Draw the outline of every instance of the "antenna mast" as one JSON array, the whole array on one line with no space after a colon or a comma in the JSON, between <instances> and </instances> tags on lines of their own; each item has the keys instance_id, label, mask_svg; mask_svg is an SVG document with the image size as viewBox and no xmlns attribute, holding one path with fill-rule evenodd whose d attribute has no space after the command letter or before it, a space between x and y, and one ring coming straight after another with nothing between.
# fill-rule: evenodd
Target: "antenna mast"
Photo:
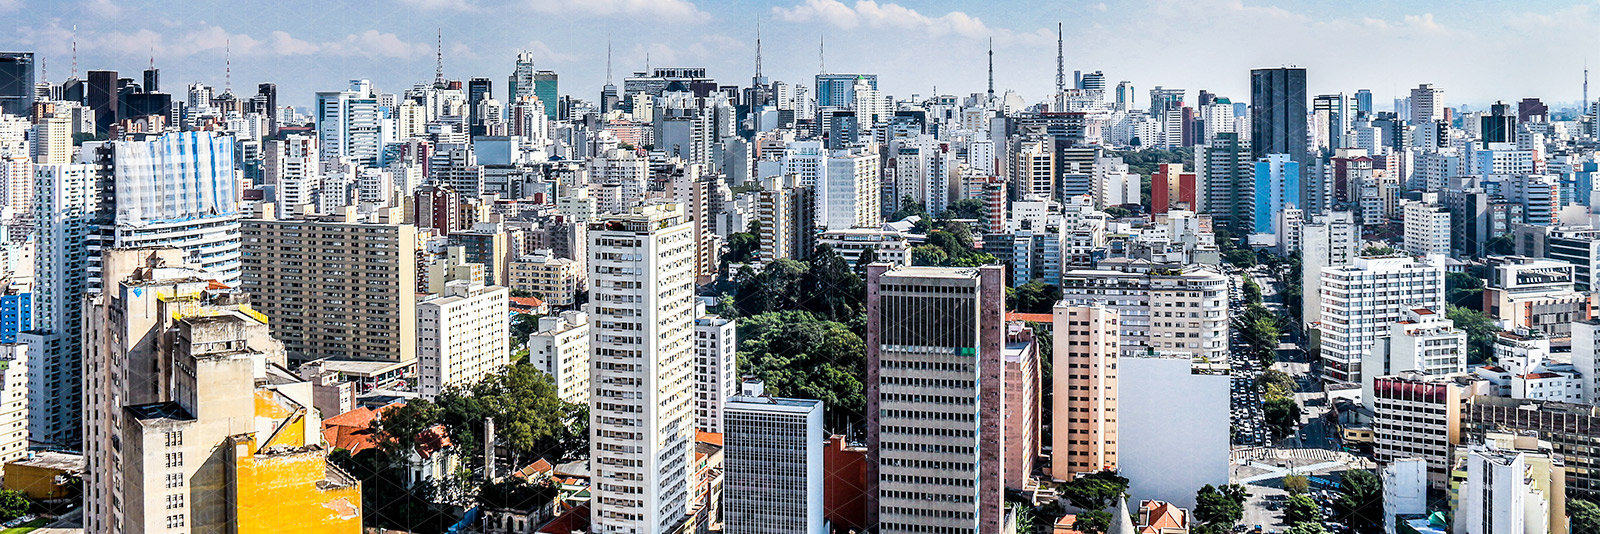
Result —
<instances>
[{"instance_id":1,"label":"antenna mast","mask_svg":"<svg viewBox=\"0 0 1600 534\"><path fill-rule=\"evenodd\" d=\"M1064 40L1063 36L1062 23L1058 22L1058 46L1057 65L1056 88L1058 94L1064 93L1065 89L1064 58Z\"/></svg>"},{"instance_id":2,"label":"antenna mast","mask_svg":"<svg viewBox=\"0 0 1600 534\"><path fill-rule=\"evenodd\" d=\"M445 84L443 76L442 59L442 28L437 28L436 41L436 75L434 84L438 88L443 88Z\"/></svg>"},{"instance_id":3,"label":"antenna mast","mask_svg":"<svg viewBox=\"0 0 1600 534\"><path fill-rule=\"evenodd\" d=\"M988 63L988 96L990 101L994 100L995 91L994 84L993 41L992 37L989 38Z\"/></svg>"}]
</instances>

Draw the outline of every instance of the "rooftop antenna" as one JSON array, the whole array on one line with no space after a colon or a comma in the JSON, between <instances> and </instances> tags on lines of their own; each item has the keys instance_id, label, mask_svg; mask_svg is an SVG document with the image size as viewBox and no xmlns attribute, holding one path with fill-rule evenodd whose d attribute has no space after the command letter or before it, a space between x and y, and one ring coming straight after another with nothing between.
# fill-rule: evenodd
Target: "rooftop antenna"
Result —
<instances>
[{"instance_id":1,"label":"rooftop antenna","mask_svg":"<svg viewBox=\"0 0 1600 534\"><path fill-rule=\"evenodd\" d=\"M606 77L606 85L612 85L612 46L610 34L608 32L607 50Z\"/></svg>"},{"instance_id":2,"label":"rooftop antenna","mask_svg":"<svg viewBox=\"0 0 1600 534\"><path fill-rule=\"evenodd\" d=\"M1064 93L1065 89L1064 60L1064 40L1063 36L1062 23L1058 22L1058 46L1057 65L1056 88L1058 94Z\"/></svg>"},{"instance_id":3,"label":"rooftop antenna","mask_svg":"<svg viewBox=\"0 0 1600 534\"><path fill-rule=\"evenodd\" d=\"M824 37L819 34L819 74L824 74L827 72L825 68L824 43Z\"/></svg>"},{"instance_id":4,"label":"rooftop antenna","mask_svg":"<svg viewBox=\"0 0 1600 534\"><path fill-rule=\"evenodd\" d=\"M994 82L993 45L993 40L991 36L989 39L988 62L988 96L991 102L994 98L995 93Z\"/></svg>"},{"instance_id":5,"label":"rooftop antenna","mask_svg":"<svg viewBox=\"0 0 1600 534\"><path fill-rule=\"evenodd\" d=\"M755 77L758 82L762 75L762 50L759 17L758 15L756 23L755 57Z\"/></svg>"},{"instance_id":6,"label":"rooftop antenna","mask_svg":"<svg viewBox=\"0 0 1600 534\"><path fill-rule=\"evenodd\" d=\"M1583 113L1588 115L1590 106L1588 94L1588 73L1586 57L1584 61L1583 78Z\"/></svg>"},{"instance_id":7,"label":"rooftop antenna","mask_svg":"<svg viewBox=\"0 0 1600 534\"><path fill-rule=\"evenodd\" d=\"M224 94L231 94L231 38L225 40L225 89Z\"/></svg>"},{"instance_id":8,"label":"rooftop antenna","mask_svg":"<svg viewBox=\"0 0 1600 534\"><path fill-rule=\"evenodd\" d=\"M71 78L76 80L78 71L77 66L77 50L76 29L76 25L73 25L72 47L72 59Z\"/></svg>"},{"instance_id":9,"label":"rooftop antenna","mask_svg":"<svg viewBox=\"0 0 1600 534\"><path fill-rule=\"evenodd\" d=\"M436 67L435 86L441 88L445 85L443 76L442 61L442 28L436 28Z\"/></svg>"},{"instance_id":10,"label":"rooftop antenna","mask_svg":"<svg viewBox=\"0 0 1600 534\"><path fill-rule=\"evenodd\" d=\"M653 72L651 71L650 64L650 54L647 50L646 55L646 74L653 76Z\"/></svg>"}]
</instances>

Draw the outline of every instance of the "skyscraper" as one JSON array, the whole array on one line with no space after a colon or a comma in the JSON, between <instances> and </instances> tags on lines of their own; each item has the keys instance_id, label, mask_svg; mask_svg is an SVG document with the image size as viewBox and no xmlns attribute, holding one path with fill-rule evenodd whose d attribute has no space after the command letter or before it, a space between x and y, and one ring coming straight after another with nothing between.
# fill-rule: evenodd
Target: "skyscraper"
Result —
<instances>
[{"instance_id":1,"label":"skyscraper","mask_svg":"<svg viewBox=\"0 0 1600 534\"><path fill-rule=\"evenodd\" d=\"M1062 300L1053 307L1053 368L1064 370L1053 374L1053 443L1052 478L1071 481L1077 474L1117 469L1117 365L1120 342L1118 312L1102 305L1073 306Z\"/></svg>"},{"instance_id":2,"label":"skyscraper","mask_svg":"<svg viewBox=\"0 0 1600 534\"><path fill-rule=\"evenodd\" d=\"M324 358L409 362L416 358L416 299L397 297L414 294L417 286L416 233L414 225L401 223L400 208L378 212L371 223L357 218L353 205L340 214L321 216L278 216L278 206L266 202L259 207L255 218L242 221L242 287L250 294L252 306L273 318L270 324L273 336L283 342L291 360L298 362Z\"/></svg>"},{"instance_id":3,"label":"skyscraper","mask_svg":"<svg viewBox=\"0 0 1600 534\"><path fill-rule=\"evenodd\" d=\"M352 80L350 88L345 91L317 92L314 112L322 161L337 156L349 158L353 164L370 166L377 164L382 147L382 131L384 121L377 96L372 93L371 85L365 80Z\"/></svg>"},{"instance_id":4,"label":"skyscraper","mask_svg":"<svg viewBox=\"0 0 1600 534\"><path fill-rule=\"evenodd\" d=\"M1444 120L1444 104L1442 96L1442 90L1431 84L1420 84L1418 87L1410 90L1410 119L1413 124Z\"/></svg>"},{"instance_id":5,"label":"skyscraper","mask_svg":"<svg viewBox=\"0 0 1600 534\"><path fill-rule=\"evenodd\" d=\"M1251 71L1251 130L1249 140L1249 161L1257 161L1269 154L1287 154L1298 166L1301 173L1306 172L1308 163L1307 142L1307 106L1306 73L1305 68L1282 67L1276 68L1255 69ZM1304 192L1298 192L1296 198L1305 198ZM1303 188L1305 180L1299 180Z\"/></svg>"},{"instance_id":6,"label":"skyscraper","mask_svg":"<svg viewBox=\"0 0 1600 534\"><path fill-rule=\"evenodd\" d=\"M521 97L534 95L534 65L532 53L524 50L519 52L516 58L513 73L508 77L507 92L507 103L517 102ZM545 102L546 107L554 107L554 101Z\"/></svg>"},{"instance_id":7,"label":"skyscraper","mask_svg":"<svg viewBox=\"0 0 1600 534\"><path fill-rule=\"evenodd\" d=\"M116 71L88 71L87 76L87 87L84 97L84 104L94 111L96 135L107 135L110 125L115 123L118 116L118 87Z\"/></svg>"},{"instance_id":8,"label":"skyscraper","mask_svg":"<svg viewBox=\"0 0 1600 534\"><path fill-rule=\"evenodd\" d=\"M544 103L547 118L552 121L558 119L559 106L557 105L559 97L558 84L558 75L554 71L540 70L533 74L533 94L538 97L540 101Z\"/></svg>"},{"instance_id":9,"label":"skyscraper","mask_svg":"<svg viewBox=\"0 0 1600 534\"><path fill-rule=\"evenodd\" d=\"M82 357L82 301L88 290L90 261L89 242L94 218L99 205L94 169L92 165L73 164L69 165L40 165L35 168L35 212L37 251L35 258L34 331L19 334L19 341L30 346L30 435L32 440L72 447L76 445L80 434Z\"/></svg>"},{"instance_id":10,"label":"skyscraper","mask_svg":"<svg viewBox=\"0 0 1600 534\"><path fill-rule=\"evenodd\" d=\"M35 96L34 54L30 52L0 52L0 112L24 117L30 113Z\"/></svg>"},{"instance_id":11,"label":"skyscraper","mask_svg":"<svg viewBox=\"0 0 1600 534\"><path fill-rule=\"evenodd\" d=\"M1212 216L1216 228L1228 230L1238 237L1254 231L1256 210L1253 203L1256 199L1254 168L1253 161L1250 156L1252 143L1242 140L1237 133L1219 133L1212 144L1200 147L1196 155L1197 170L1204 184L1204 196L1201 200L1201 212Z\"/></svg>"},{"instance_id":12,"label":"skyscraper","mask_svg":"<svg viewBox=\"0 0 1600 534\"><path fill-rule=\"evenodd\" d=\"M235 287L239 284L240 260L238 185L234 172L234 143L231 137L215 135L211 132L175 132L163 134L145 141L114 140L111 147L115 194L102 201L101 212L113 211L114 228L100 228L101 234L112 238L111 247L134 248L161 245L175 245L187 254L186 261L214 273L218 281Z\"/></svg>"},{"instance_id":13,"label":"skyscraper","mask_svg":"<svg viewBox=\"0 0 1600 534\"><path fill-rule=\"evenodd\" d=\"M592 301L606 305L593 307L590 418L593 502L591 516L592 533L661 533L673 532L685 519L689 508L694 436L694 412L691 406L694 317L694 268L695 240L693 226L680 203L639 207L589 224L589 264Z\"/></svg>"},{"instance_id":14,"label":"skyscraper","mask_svg":"<svg viewBox=\"0 0 1600 534\"><path fill-rule=\"evenodd\" d=\"M855 83L858 78L863 79L871 89L876 90L878 86L878 79L876 74L859 74L826 73L815 76L817 107L839 107L844 108L852 106L855 101Z\"/></svg>"},{"instance_id":15,"label":"skyscraper","mask_svg":"<svg viewBox=\"0 0 1600 534\"><path fill-rule=\"evenodd\" d=\"M492 83L490 79L479 77L470 79L467 86L469 111L468 122L471 136L481 136L486 135L486 126L487 118L483 116L485 99L492 99Z\"/></svg>"},{"instance_id":16,"label":"skyscraper","mask_svg":"<svg viewBox=\"0 0 1600 534\"><path fill-rule=\"evenodd\" d=\"M1005 366L1004 271L999 265L976 268L900 267L879 263L867 266L867 414L869 479L877 484L869 508L882 534L925 532L999 534L1003 524Z\"/></svg>"},{"instance_id":17,"label":"skyscraper","mask_svg":"<svg viewBox=\"0 0 1600 534\"><path fill-rule=\"evenodd\" d=\"M1252 232L1262 234L1275 234L1283 230L1274 226L1276 219L1275 215L1285 209L1300 206L1300 172L1297 164L1287 154L1270 154L1256 162L1254 170L1254 190L1253 201L1254 211Z\"/></svg>"}]
</instances>

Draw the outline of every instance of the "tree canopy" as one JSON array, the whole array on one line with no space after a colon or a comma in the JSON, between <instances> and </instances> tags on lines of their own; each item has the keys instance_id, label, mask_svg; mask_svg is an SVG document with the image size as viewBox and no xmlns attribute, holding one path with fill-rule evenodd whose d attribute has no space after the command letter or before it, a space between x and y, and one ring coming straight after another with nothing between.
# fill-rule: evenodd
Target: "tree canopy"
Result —
<instances>
[{"instance_id":1,"label":"tree canopy","mask_svg":"<svg viewBox=\"0 0 1600 534\"><path fill-rule=\"evenodd\" d=\"M1383 499L1382 482L1376 474L1363 469L1351 469L1346 471L1342 477L1338 493L1333 502L1334 519L1346 525L1358 534L1381 534L1383 530Z\"/></svg>"},{"instance_id":2,"label":"tree canopy","mask_svg":"<svg viewBox=\"0 0 1600 534\"><path fill-rule=\"evenodd\" d=\"M1568 504L1568 509L1571 515L1569 528L1572 534L1600 534L1600 506L1593 501L1584 499L1569 499Z\"/></svg>"},{"instance_id":3,"label":"tree canopy","mask_svg":"<svg viewBox=\"0 0 1600 534\"><path fill-rule=\"evenodd\" d=\"M1490 360L1492 356L1495 336L1500 330L1491 318L1483 312L1455 305L1447 305L1446 317L1453 322L1454 327L1466 333L1469 351L1468 358L1469 363L1474 364L1484 363Z\"/></svg>"},{"instance_id":4,"label":"tree canopy","mask_svg":"<svg viewBox=\"0 0 1600 534\"><path fill-rule=\"evenodd\" d=\"M1197 522L1217 532L1227 532L1243 518L1243 505L1248 495L1245 488L1237 484L1231 484L1220 487L1206 484L1197 493L1193 516Z\"/></svg>"},{"instance_id":5,"label":"tree canopy","mask_svg":"<svg viewBox=\"0 0 1600 534\"><path fill-rule=\"evenodd\" d=\"M861 428L864 423L866 362L864 341L844 323L822 320L805 310L764 313L743 318L738 323L740 345L738 356L740 373L763 379L768 392L775 396L817 399L825 402L825 417L830 431L841 432Z\"/></svg>"}]
</instances>

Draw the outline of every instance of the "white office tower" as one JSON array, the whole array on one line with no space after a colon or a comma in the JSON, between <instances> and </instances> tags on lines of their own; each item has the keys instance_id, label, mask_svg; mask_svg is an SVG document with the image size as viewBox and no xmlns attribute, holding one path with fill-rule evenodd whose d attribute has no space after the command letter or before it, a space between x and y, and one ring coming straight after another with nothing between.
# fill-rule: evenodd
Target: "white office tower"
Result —
<instances>
[{"instance_id":1,"label":"white office tower","mask_svg":"<svg viewBox=\"0 0 1600 534\"><path fill-rule=\"evenodd\" d=\"M1387 334L1382 334L1372 345L1372 349L1362 362L1363 401L1370 408L1372 404L1374 380L1378 377L1394 375L1406 371L1416 371L1428 376L1435 376L1467 372L1467 334L1455 328L1439 309L1417 308L1403 310L1401 318L1387 327Z\"/></svg>"},{"instance_id":2,"label":"white office tower","mask_svg":"<svg viewBox=\"0 0 1600 534\"><path fill-rule=\"evenodd\" d=\"M1304 292L1301 318L1308 324L1314 325L1321 319L1321 295L1319 289L1321 270L1325 267L1345 266L1359 254L1361 242L1361 228L1351 211L1335 211L1324 215L1315 215L1301 226L1302 270L1302 285Z\"/></svg>"},{"instance_id":3,"label":"white office tower","mask_svg":"<svg viewBox=\"0 0 1600 534\"><path fill-rule=\"evenodd\" d=\"M320 186L319 158L316 136L289 133L280 139L268 141L265 151L263 180L265 184L274 188L275 201L286 213L298 213L301 205L314 203Z\"/></svg>"},{"instance_id":4,"label":"white office tower","mask_svg":"<svg viewBox=\"0 0 1600 534\"><path fill-rule=\"evenodd\" d=\"M19 334L19 341L30 346L30 406L29 433L33 441L75 446L78 440L81 410L82 304L89 282L89 240L98 203L94 168L90 165L72 164L68 165L41 165L36 167L34 218L36 222L35 286L33 294L35 330Z\"/></svg>"},{"instance_id":5,"label":"white office tower","mask_svg":"<svg viewBox=\"0 0 1600 534\"><path fill-rule=\"evenodd\" d=\"M34 162L38 164L70 164L74 151L72 138L73 130L70 118L66 114L56 113L43 117L31 127L30 150Z\"/></svg>"},{"instance_id":6,"label":"white office tower","mask_svg":"<svg viewBox=\"0 0 1600 534\"><path fill-rule=\"evenodd\" d=\"M799 176L799 185L816 188L817 220L828 229L839 230L861 227L876 227L882 223L879 164L878 156L869 149L857 148L834 151L826 150L819 141L801 141L788 144L778 164L778 174Z\"/></svg>"},{"instance_id":7,"label":"white office tower","mask_svg":"<svg viewBox=\"0 0 1600 534\"><path fill-rule=\"evenodd\" d=\"M385 121L378 97L373 91L370 82L363 80L352 80L348 91L317 92L314 112L320 148L320 158L324 160L341 156L358 165L368 166L377 165L383 144L383 129Z\"/></svg>"},{"instance_id":8,"label":"white office tower","mask_svg":"<svg viewBox=\"0 0 1600 534\"><path fill-rule=\"evenodd\" d=\"M637 205L644 197L650 175L648 160L641 158L632 150L613 149L590 161L589 173L591 185L614 188L619 194L601 197L604 201L598 203L598 209L603 213L623 213L630 207Z\"/></svg>"},{"instance_id":9,"label":"white office tower","mask_svg":"<svg viewBox=\"0 0 1600 534\"><path fill-rule=\"evenodd\" d=\"M1321 305L1320 330L1322 334L1321 355L1323 362L1323 380L1329 382L1360 383L1362 376L1361 362L1368 355L1379 336L1403 317L1406 310L1421 308L1432 310L1444 310L1444 271L1440 266L1417 262L1408 255L1394 255L1382 257L1357 257L1350 265L1322 268L1320 277Z\"/></svg>"},{"instance_id":10,"label":"white office tower","mask_svg":"<svg viewBox=\"0 0 1600 534\"><path fill-rule=\"evenodd\" d=\"M1485 436L1485 443L1470 445L1466 455L1466 478L1459 491L1460 499L1452 522L1454 534L1515 534L1567 532L1565 484L1565 467L1561 457L1552 453L1548 442L1539 442L1535 437L1490 433Z\"/></svg>"},{"instance_id":11,"label":"white office tower","mask_svg":"<svg viewBox=\"0 0 1600 534\"><path fill-rule=\"evenodd\" d=\"M576 404L588 404L590 383L590 334L589 315L581 311L563 311L559 315L540 317L538 330L531 335L528 341L530 360L536 368L551 376L560 397L564 401Z\"/></svg>"},{"instance_id":12,"label":"white office tower","mask_svg":"<svg viewBox=\"0 0 1600 534\"><path fill-rule=\"evenodd\" d=\"M34 162L25 154L0 154L0 203L5 204L4 219L8 221L22 219L31 220L33 216L34 188Z\"/></svg>"},{"instance_id":13,"label":"white office tower","mask_svg":"<svg viewBox=\"0 0 1600 534\"><path fill-rule=\"evenodd\" d=\"M824 404L820 400L777 398L766 395L762 381L751 379L743 383L741 394L730 398L726 407L723 457L723 531L727 534L825 534L828 530L823 512L823 448L826 438L822 423Z\"/></svg>"},{"instance_id":14,"label":"white office tower","mask_svg":"<svg viewBox=\"0 0 1600 534\"><path fill-rule=\"evenodd\" d=\"M1446 207L1430 202L1408 202L1404 209L1404 234L1403 241L1406 252L1420 256L1440 255L1449 257L1451 246L1451 225L1450 210Z\"/></svg>"},{"instance_id":15,"label":"white office tower","mask_svg":"<svg viewBox=\"0 0 1600 534\"><path fill-rule=\"evenodd\" d=\"M694 424L691 406L694 314L694 228L680 203L639 207L589 224L589 247L592 379L590 413L593 504L591 516L592 532L644 534L673 532L685 520L688 509Z\"/></svg>"},{"instance_id":16,"label":"white office tower","mask_svg":"<svg viewBox=\"0 0 1600 534\"><path fill-rule=\"evenodd\" d=\"M1571 323L1572 347L1571 363L1581 377L1581 395L1590 405L1600 405L1600 377L1595 376L1600 369L1600 346L1596 346L1600 338L1600 321L1584 320Z\"/></svg>"},{"instance_id":17,"label":"white office tower","mask_svg":"<svg viewBox=\"0 0 1600 534\"><path fill-rule=\"evenodd\" d=\"M419 392L426 398L434 398L449 388L470 386L490 374L498 373L509 364L509 291L503 286L484 286L481 281L455 280L444 284L443 293L426 296L416 304Z\"/></svg>"},{"instance_id":18,"label":"white office tower","mask_svg":"<svg viewBox=\"0 0 1600 534\"><path fill-rule=\"evenodd\" d=\"M695 320L695 351L694 376L696 428L705 432L723 433L723 410L728 398L736 394L739 387L736 378L736 350L737 346L736 325L734 320L704 313L703 307L697 305L697 316Z\"/></svg>"},{"instance_id":19,"label":"white office tower","mask_svg":"<svg viewBox=\"0 0 1600 534\"><path fill-rule=\"evenodd\" d=\"M1398 458L1383 466L1380 472L1380 476L1383 486L1383 514L1385 521L1384 532L1398 532L1395 528L1395 516L1401 514L1423 514L1427 513L1428 467L1426 460L1422 458Z\"/></svg>"},{"instance_id":20,"label":"white office tower","mask_svg":"<svg viewBox=\"0 0 1600 534\"><path fill-rule=\"evenodd\" d=\"M239 191L235 168L232 138L202 131L163 134L148 141L117 141L113 143L115 187L115 230L113 248L171 246L184 250L186 261L214 274L219 282L232 286L239 285L241 273Z\"/></svg>"},{"instance_id":21,"label":"white office tower","mask_svg":"<svg viewBox=\"0 0 1600 534\"><path fill-rule=\"evenodd\" d=\"M896 206L908 197L923 205L929 214L943 213L953 199L958 180L954 174L958 166L954 164L947 145L930 135L922 134L913 139L900 141L894 152L895 166L893 171L894 199Z\"/></svg>"}]
</instances>

